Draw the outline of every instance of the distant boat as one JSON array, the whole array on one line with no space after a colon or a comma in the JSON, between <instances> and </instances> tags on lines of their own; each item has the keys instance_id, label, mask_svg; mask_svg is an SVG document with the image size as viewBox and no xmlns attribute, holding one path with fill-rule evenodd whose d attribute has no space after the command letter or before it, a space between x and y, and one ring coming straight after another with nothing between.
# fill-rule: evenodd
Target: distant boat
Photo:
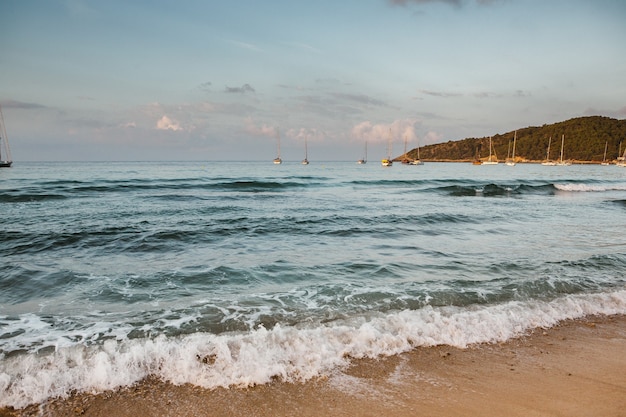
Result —
<instances>
[{"instance_id":1,"label":"distant boat","mask_svg":"<svg viewBox=\"0 0 626 417\"><path fill-rule=\"evenodd\" d=\"M282 164L282 161L280 153L280 134L278 128L277 131L277 156L273 161L274 164L279 165L277 164Z\"/></svg>"},{"instance_id":2,"label":"distant boat","mask_svg":"<svg viewBox=\"0 0 626 417\"><path fill-rule=\"evenodd\" d=\"M401 162L403 164L407 165L412 161L408 158L407 153L407 138L405 134L404 141L404 151L403 158Z\"/></svg>"},{"instance_id":3,"label":"distant boat","mask_svg":"<svg viewBox=\"0 0 626 417\"><path fill-rule=\"evenodd\" d=\"M419 147L419 143L418 142L417 153L417 159L412 159L408 157L407 150L407 139L405 135L404 146L404 157L402 161L403 164L410 165L423 165L423 163L420 159L419 152L420 151Z\"/></svg>"},{"instance_id":4,"label":"distant boat","mask_svg":"<svg viewBox=\"0 0 626 417\"><path fill-rule=\"evenodd\" d=\"M307 156L308 157L307 139L306 135L305 137L305 158L302 160L301 164L304 165L308 165L309 163Z\"/></svg>"},{"instance_id":5,"label":"distant boat","mask_svg":"<svg viewBox=\"0 0 626 417\"><path fill-rule=\"evenodd\" d=\"M357 163L358 164L366 164L367 160L367 140L365 143L365 149L364 156L363 158L358 160Z\"/></svg>"},{"instance_id":6,"label":"distant boat","mask_svg":"<svg viewBox=\"0 0 626 417\"><path fill-rule=\"evenodd\" d=\"M617 158L616 166L621 167L626 167L626 148L622 156ZM621 142L620 144L620 152L621 150Z\"/></svg>"},{"instance_id":7,"label":"distant boat","mask_svg":"<svg viewBox=\"0 0 626 417\"><path fill-rule=\"evenodd\" d=\"M421 161L420 156L420 146L419 141L418 139L417 154L417 159L411 161L410 165L424 165L424 162Z\"/></svg>"},{"instance_id":8,"label":"distant boat","mask_svg":"<svg viewBox=\"0 0 626 417\"><path fill-rule=\"evenodd\" d=\"M490 153L487 161L482 161L483 166L484 165L495 165L499 163L497 159L497 155L495 154L495 150L493 150L492 143L492 137L490 137L489 140Z\"/></svg>"},{"instance_id":9,"label":"distant boat","mask_svg":"<svg viewBox=\"0 0 626 417\"><path fill-rule=\"evenodd\" d=\"M514 134L513 144L513 148L511 158L508 157L508 155L507 155L507 159L505 162L507 166L514 166L516 165L515 158L516 137L516 130Z\"/></svg>"},{"instance_id":10,"label":"distant boat","mask_svg":"<svg viewBox=\"0 0 626 417\"><path fill-rule=\"evenodd\" d=\"M543 163L542 161L542 165L547 166L555 166L556 164L556 162L550 160L550 153L551 139L551 135L549 138L549 141L547 149L546 159Z\"/></svg>"},{"instance_id":11,"label":"distant boat","mask_svg":"<svg viewBox=\"0 0 626 417\"><path fill-rule=\"evenodd\" d=\"M10 149L3 116L2 111L0 106L0 168L6 168L11 167L12 161ZM4 151L4 159L2 157Z\"/></svg>"},{"instance_id":12,"label":"distant boat","mask_svg":"<svg viewBox=\"0 0 626 417\"><path fill-rule=\"evenodd\" d=\"M383 158L381 161L382 166L385 167L389 167L393 165L393 161L391 157L392 139L391 132L391 128L389 131L389 137L387 147L387 158Z\"/></svg>"},{"instance_id":13,"label":"distant boat","mask_svg":"<svg viewBox=\"0 0 626 417\"><path fill-rule=\"evenodd\" d=\"M565 161L563 160L564 144L564 135L562 135L562 141L561 148L560 159L557 163L556 165L561 166L567 166L571 165L571 161Z\"/></svg>"},{"instance_id":14,"label":"distant boat","mask_svg":"<svg viewBox=\"0 0 626 417\"><path fill-rule=\"evenodd\" d=\"M606 141L605 144L605 148L604 153L603 160L601 164L601 165L606 166L610 165L608 164L610 163L606 161L606 157L608 146L608 141Z\"/></svg>"}]
</instances>

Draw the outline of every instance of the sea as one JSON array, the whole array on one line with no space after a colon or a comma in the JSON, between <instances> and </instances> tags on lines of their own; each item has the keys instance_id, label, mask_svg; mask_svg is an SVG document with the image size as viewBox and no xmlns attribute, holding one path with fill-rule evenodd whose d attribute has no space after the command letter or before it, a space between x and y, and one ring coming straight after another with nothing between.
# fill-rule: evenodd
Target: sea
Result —
<instances>
[{"instance_id":1,"label":"sea","mask_svg":"<svg viewBox=\"0 0 626 417\"><path fill-rule=\"evenodd\" d=\"M77 393L97 393L129 386L150 376L175 384L236 389L277 381L302 382L339 372L358 358L379 358L439 344L463 348L482 343L498 343L556 325L561 321L595 315L626 314L626 168L596 165L546 166L535 164L476 166L469 163L432 163L383 167L378 160L360 166L354 162L300 162L187 162L16 162L13 168L0 170L0 407L21 407Z\"/></svg>"}]
</instances>

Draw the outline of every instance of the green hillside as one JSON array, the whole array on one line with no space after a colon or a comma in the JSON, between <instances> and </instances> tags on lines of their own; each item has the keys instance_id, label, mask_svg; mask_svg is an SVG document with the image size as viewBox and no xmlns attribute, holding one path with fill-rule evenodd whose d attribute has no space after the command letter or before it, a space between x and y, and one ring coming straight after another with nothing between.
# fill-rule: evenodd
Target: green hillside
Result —
<instances>
[{"instance_id":1,"label":"green hillside","mask_svg":"<svg viewBox=\"0 0 626 417\"><path fill-rule=\"evenodd\" d=\"M560 157L561 140L564 134L564 159L585 162L598 162L602 161L606 144L608 143L607 160L615 160L618 156L619 148L623 153L626 146L626 120L621 120L600 116L576 118L561 122L539 127L529 127L517 129L516 149L515 153L517 161L538 161L545 160L549 140L551 136L550 159L556 160ZM477 155L484 159L489 155L489 136L481 138L472 138L431 145L420 148L420 159L428 161L470 161L475 159ZM499 160L506 159L509 148L512 144L514 136L514 131L502 134L496 134L492 136L493 147ZM413 149L408 154L409 158L417 158L417 149Z\"/></svg>"}]
</instances>

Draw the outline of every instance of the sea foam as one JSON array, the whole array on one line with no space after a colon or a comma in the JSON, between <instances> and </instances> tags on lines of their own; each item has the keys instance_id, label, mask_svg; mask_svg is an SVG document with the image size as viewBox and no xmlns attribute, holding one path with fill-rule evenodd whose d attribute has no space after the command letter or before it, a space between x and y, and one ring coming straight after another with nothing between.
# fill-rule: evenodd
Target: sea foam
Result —
<instances>
[{"instance_id":1,"label":"sea foam","mask_svg":"<svg viewBox=\"0 0 626 417\"><path fill-rule=\"evenodd\" d=\"M573 192L595 192L618 191L622 191L626 190L626 185L622 184L593 184L575 183L570 184L555 184L554 186L557 190Z\"/></svg>"},{"instance_id":2,"label":"sea foam","mask_svg":"<svg viewBox=\"0 0 626 417\"><path fill-rule=\"evenodd\" d=\"M207 388L226 387L244 387L267 383L275 379L291 382L307 380L330 373L347 365L352 358L371 358L398 354L422 346L448 345L463 348L473 344L501 342L524 334L536 328L549 328L562 320L594 315L626 314L626 290L607 293L570 295L550 301L513 301L493 306L445 307L427 307L417 310L406 310L304 328L276 326L271 329L259 327L249 333L219 334L198 333L175 337L158 336L152 339L109 339L100 344L88 346L79 343L60 346L50 353L18 354L0 358L0 406L22 407L56 397L67 397L72 391L95 393L130 385L150 375L175 384L188 383Z\"/></svg>"}]
</instances>

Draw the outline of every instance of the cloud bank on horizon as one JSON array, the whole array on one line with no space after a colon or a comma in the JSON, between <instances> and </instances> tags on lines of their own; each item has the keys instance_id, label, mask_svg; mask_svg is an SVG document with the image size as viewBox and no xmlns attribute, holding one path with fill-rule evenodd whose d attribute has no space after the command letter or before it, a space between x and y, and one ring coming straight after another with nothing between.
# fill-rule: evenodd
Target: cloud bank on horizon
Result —
<instances>
[{"instance_id":1,"label":"cloud bank on horizon","mask_svg":"<svg viewBox=\"0 0 626 417\"><path fill-rule=\"evenodd\" d=\"M101 2L94 0L69 0L62 2L8 0L0 4L0 44L4 74L0 82L0 98L15 160L273 159L276 139L280 133L284 159L301 160L303 140L308 139L310 160L351 160L359 158L364 140L368 142L371 154L383 153L390 135L398 150L405 139L411 148L449 140L485 136L586 115L626 118L626 24L626 3L619 0L525 0L392 0L329 2L275 2L271 6L250 0L229 4L191 0L187 2Z\"/></svg>"}]
</instances>

